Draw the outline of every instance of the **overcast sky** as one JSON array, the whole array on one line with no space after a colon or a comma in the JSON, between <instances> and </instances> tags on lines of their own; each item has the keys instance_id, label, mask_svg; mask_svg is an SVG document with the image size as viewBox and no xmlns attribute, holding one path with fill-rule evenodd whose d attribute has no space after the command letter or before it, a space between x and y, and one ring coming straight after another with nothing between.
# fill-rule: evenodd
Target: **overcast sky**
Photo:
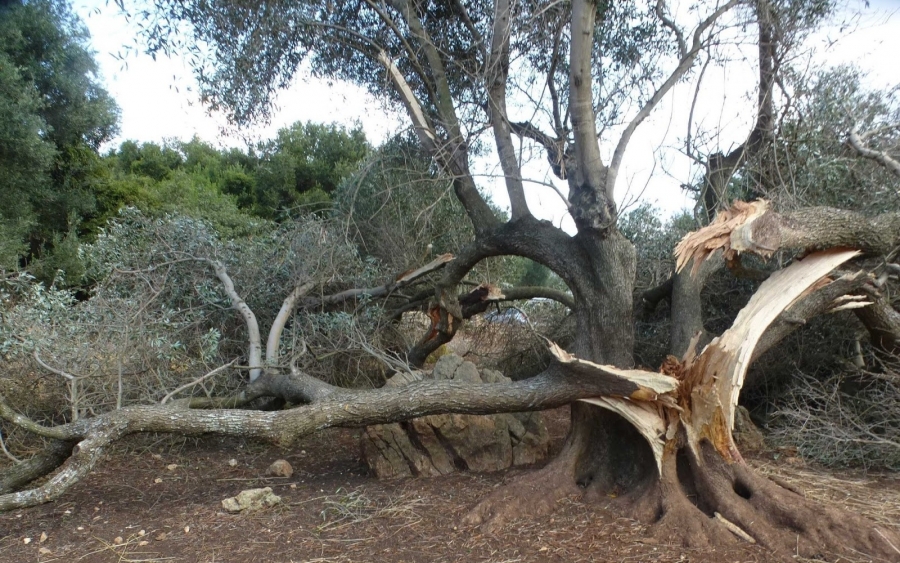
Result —
<instances>
[{"instance_id":1,"label":"overcast sky","mask_svg":"<svg viewBox=\"0 0 900 563\"><path fill-rule=\"evenodd\" d=\"M371 142L378 144L393 132L408 126L404 116L386 114L382 107L361 89L351 84L329 84L301 72L293 87L277 96L277 109L270 124L245 131L243 137L221 135L224 119L208 115L198 101L191 72L183 60L130 53L124 61L115 56L127 45L133 45L135 30L104 0L76 0L73 7L89 28L105 85L121 109L120 135L109 145L115 147L125 139L160 142L168 138L189 139L195 135L220 146L245 146L245 139L257 140L271 138L278 129L299 121L335 122L350 126L359 121ZM638 198L652 202L669 212L691 205L690 198L677 187L691 180L691 163L674 150L687 131L684 107L689 107L694 85L688 84L677 88L638 131L629 146L617 189L617 200L629 204ZM869 85L880 88L900 85L900 67L895 59L900 53L900 2L896 0L872 0L859 18L849 19L850 27L832 26L810 40L809 47L813 64L832 65L854 62L869 73ZM746 64L708 73L699 107L704 108L699 118L726 131L720 141L723 151L742 139L755 116L747 114L746 98L755 81L753 59ZM542 163L527 167L526 174L536 180L527 187L527 196L535 214L571 229L572 225L557 194L539 183L549 181ZM499 188L497 160L485 159L475 164L480 184L488 189L499 204L506 204L505 192ZM611 153L612 147L601 147L605 153ZM850 3L857 10L863 4Z\"/></svg>"}]
</instances>

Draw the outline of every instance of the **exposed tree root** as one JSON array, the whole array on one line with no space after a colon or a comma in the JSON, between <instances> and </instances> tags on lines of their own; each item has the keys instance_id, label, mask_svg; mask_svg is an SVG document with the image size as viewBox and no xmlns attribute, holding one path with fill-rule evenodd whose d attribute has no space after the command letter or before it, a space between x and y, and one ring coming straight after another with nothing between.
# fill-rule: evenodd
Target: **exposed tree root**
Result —
<instances>
[{"instance_id":1,"label":"exposed tree root","mask_svg":"<svg viewBox=\"0 0 900 563\"><path fill-rule=\"evenodd\" d=\"M649 525L652 536L665 543L674 543L693 548L725 547L748 543L757 543L772 551L775 558L788 561L798 555L810 559L834 560L841 555L864 556L874 561L900 562L900 538L896 532L880 527L865 517L831 506L819 504L755 472L742 461L728 463L705 441L696 453L689 447L667 448L660 478L646 442L627 433L628 425L599 409L594 413L578 412L588 407L577 406L572 409L575 425L560 456L544 468L526 475L498 490L474 508L464 519L465 524L480 525L486 531L493 531L515 519L541 517L552 512L561 498L575 495L587 502L606 503L612 509Z\"/></svg>"},{"instance_id":2,"label":"exposed tree root","mask_svg":"<svg viewBox=\"0 0 900 563\"><path fill-rule=\"evenodd\" d=\"M480 526L485 532L493 533L514 520L524 518L536 518L552 513L557 507L557 503L564 498L580 498L585 491L577 486L574 477L574 459L569 455L563 453L543 468L522 476L510 484L499 488L473 508L463 519L463 525Z\"/></svg>"},{"instance_id":3,"label":"exposed tree root","mask_svg":"<svg viewBox=\"0 0 900 563\"><path fill-rule=\"evenodd\" d=\"M837 554L863 554L877 561L900 561L900 552L893 547L900 540L895 532L881 528L863 516L812 501L756 473L743 462L727 463L709 444L703 443L697 456L687 447L679 451L675 465L675 484L670 470L664 470L662 481L666 483L662 497L663 516L656 522L657 533L670 538L677 535L688 545L707 545L711 543L742 541L741 535L724 523L728 523L787 560L796 555L827 560ZM711 533L705 525L706 537L699 536L683 520L685 511L682 499L687 499L706 520L719 528ZM674 516L669 513L674 507Z\"/></svg>"}]
</instances>

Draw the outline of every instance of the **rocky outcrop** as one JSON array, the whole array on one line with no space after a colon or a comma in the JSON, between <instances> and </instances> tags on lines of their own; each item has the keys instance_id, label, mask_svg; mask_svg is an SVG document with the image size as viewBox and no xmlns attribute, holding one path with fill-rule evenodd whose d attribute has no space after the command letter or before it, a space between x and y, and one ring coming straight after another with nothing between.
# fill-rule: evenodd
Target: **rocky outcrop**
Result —
<instances>
[{"instance_id":1,"label":"rocky outcrop","mask_svg":"<svg viewBox=\"0 0 900 563\"><path fill-rule=\"evenodd\" d=\"M511 466L535 463L545 458L549 449L549 437L546 426L540 413L513 413L483 416L451 414L427 416L402 423L369 426L362 436L363 459L378 478L443 475L461 470L484 472L503 470ZM386 385L404 385L423 378L448 379L473 383L510 383L509 379L494 370L478 370L475 365L453 353L440 357L431 373L416 372L394 376Z\"/></svg>"}]
</instances>

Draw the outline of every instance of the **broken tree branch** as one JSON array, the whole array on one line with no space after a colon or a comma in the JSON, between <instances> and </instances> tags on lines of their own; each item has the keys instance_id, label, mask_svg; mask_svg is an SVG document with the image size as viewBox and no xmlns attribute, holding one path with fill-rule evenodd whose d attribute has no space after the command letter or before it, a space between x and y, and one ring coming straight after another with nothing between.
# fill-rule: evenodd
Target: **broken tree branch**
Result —
<instances>
[{"instance_id":1,"label":"broken tree branch","mask_svg":"<svg viewBox=\"0 0 900 563\"><path fill-rule=\"evenodd\" d=\"M689 423L685 425L692 443L699 444L702 439L708 439L722 456L728 459L740 459L731 435L739 395L756 346L769 325L796 301L823 284L831 283L825 276L840 265L858 255L858 251L838 249L831 249L810 255L773 274L763 283L747 305L741 310L730 329L712 341L690 365L684 379L682 401L689 397Z\"/></svg>"},{"instance_id":2,"label":"broken tree branch","mask_svg":"<svg viewBox=\"0 0 900 563\"><path fill-rule=\"evenodd\" d=\"M284 445L310 433L333 426L350 426L357 427L394 422L440 413L487 414L538 410L560 406L579 399L595 397L630 397L632 403L655 399L657 395L674 389L678 383L668 376L635 370L622 370L581 361L561 353L562 360L539 375L520 382L496 384L475 384L450 380L417 382L401 387L391 387L362 391L335 388L298 372L292 374L301 385L318 382L320 394L308 405L284 411L270 412L225 409L199 410L185 408L185 404L176 402L165 405L127 407L88 419L51 428L44 427L17 413L0 396L0 416L36 434L79 443L61 471L45 485L23 492L0 495L0 511L34 505L55 499L91 470L107 444L125 435L138 432L157 432L193 435L209 433L256 438ZM292 378L271 377L272 384L288 386ZM271 374L265 374L247 389L265 385Z\"/></svg>"},{"instance_id":3,"label":"broken tree branch","mask_svg":"<svg viewBox=\"0 0 900 563\"><path fill-rule=\"evenodd\" d=\"M885 213L871 218L851 211L825 207L803 208L783 215L771 210L767 201L758 200L750 203L738 201L729 209L720 213L710 225L686 235L676 247L677 270L681 270L692 258L694 272L715 250L722 249L726 260L733 260L740 252L750 252L768 258L776 251L784 249L855 248L865 253L887 254L900 244L900 213Z\"/></svg>"}]
</instances>

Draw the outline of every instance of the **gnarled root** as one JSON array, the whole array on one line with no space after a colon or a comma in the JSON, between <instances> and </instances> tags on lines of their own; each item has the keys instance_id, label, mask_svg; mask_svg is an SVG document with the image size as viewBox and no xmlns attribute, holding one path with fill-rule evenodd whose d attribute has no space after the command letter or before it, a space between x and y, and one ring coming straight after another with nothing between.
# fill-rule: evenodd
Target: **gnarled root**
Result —
<instances>
[{"instance_id":1,"label":"gnarled root","mask_svg":"<svg viewBox=\"0 0 900 563\"><path fill-rule=\"evenodd\" d=\"M511 521L522 517L535 518L549 514L556 509L558 501L568 497L578 498L593 491L626 491L635 489L637 483L651 481L656 472L652 453L644 440L632 425L615 413L583 403L574 403L572 407L572 428L560 454L544 468L520 477L514 482L497 490L473 508L462 521L467 525L480 525L484 531L491 532Z\"/></svg>"},{"instance_id":2,"label":"gnarled root","mask_svg":"<svg viewBox=\"0 0 900 563\"><path fill-rule=\"evenodd\" d=\"M744 541L762 544L787 561L796 555L812 558L832 558L838 554L863 554L877 561L900 561L900 539L895 531L882 528L863 516L812 501L756 473L743 462L727 463L707 444L703 444L697 454L686 448L671 456L667 456L659 486L650 489L638 505L645 508L655 506L658 510L652 531L659 538L678 538L686 545L695 547L729 544Z\"/></svg>"},{"instance_id":3,"label":"gnarled root","mask_svg":"<svg viewBox=\"0 0 900 563\"><path fill-rule=\"evenodd\" d=\"M821 505L755 472L742 461L728 463L706 442L694 448L686 446L666 448L660 476L649 446L633 427L615 414L588 406L573 405L573 429L560 455L543 469L524 476L485 499L468 514L464 522L492 531L516 518L541 516L553 511L561 498L578 495L585 500L607 503L625 515L650 524L650 533L665 543L677 542L687 547L723 547L749 543L761 544L783 560L792 560L797 555L810 558L834 559L839 555L866 556L875 561L900 562L900 533L880 526L864 517L833 506Z\"/></svg>"}]
</instances>

